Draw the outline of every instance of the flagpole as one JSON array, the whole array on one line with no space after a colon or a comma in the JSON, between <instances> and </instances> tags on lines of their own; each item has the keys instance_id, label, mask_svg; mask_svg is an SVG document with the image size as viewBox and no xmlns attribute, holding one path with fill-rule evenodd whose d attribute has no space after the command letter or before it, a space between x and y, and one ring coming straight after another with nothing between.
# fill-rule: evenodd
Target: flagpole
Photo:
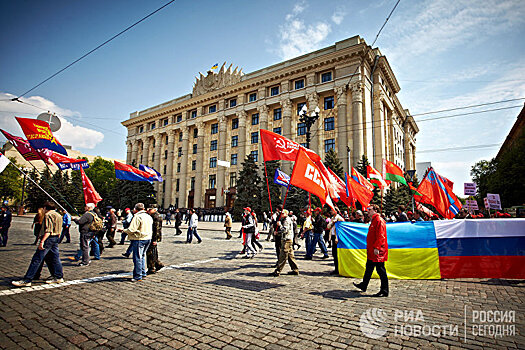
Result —
<instances>
[{"instance_id":1,"label":"flagpole","mask_svg":"<svg viewBox=\"0 0 525 350\"><path fill-rule=\"evenodd\" d=\"M267 185L267 189L269 198L270 212L273 213L272 205L271 200L271 196L269 186L268 178L267 174L266 161L265 162L263 158L264 167L265 171L265 177ZM264 155L263 156L264 158ZM284 208L284 205L283 206Z\"/></svg>"},{"instance_id":2,"label":"flagpole","mask_svg":"<svg viewBox=\"0 0 525 350\"><path fill-rule=\"evenodd\" d=\"M283 207L284 209L285 205L288 193L290 186L290 184L289 184L286 191L283 203Z\"/></svg>"},{"instance_id":3,"label":"flagpole","mask_svg":"<svg viewBox=\"0 0 525 350\"><path fill-rule=\"evenodd\" d=\"M10 162L15 168L31 181L41 190L54 202L63 210L67 212L67 210L56 200L46 191L38 184L26 173L23 171L17 166L12 162Z\"/></svg>"}]
</instances>

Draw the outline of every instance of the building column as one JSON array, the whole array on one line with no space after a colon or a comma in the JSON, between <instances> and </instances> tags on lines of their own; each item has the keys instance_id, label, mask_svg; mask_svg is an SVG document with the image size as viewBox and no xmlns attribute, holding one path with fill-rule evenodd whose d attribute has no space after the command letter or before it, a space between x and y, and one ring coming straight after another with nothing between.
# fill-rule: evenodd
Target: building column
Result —
<instances>
[{"instance_id":1,"label":"building column","mask_svg":"<svg viewBox=\"0 0 525 350\"><path fill-rule=\"evenodd\" d=\"M129 162L127 163L132 165L134 164L137 164L138 162L137 156L138 154L139 141L138 140L134 140L132 143L132 147L131 158Z\"/></svg>"},{"instance_id":2,"label":"building column","mask_svg":"<svg viewBox=\"0 0 525 350\"><path fill-rule=\"evenodd\" d=\"M282 131L282 135L288 139L292 139L292 130L291 126L292 120L292 103L290 99L286 98L286 99L280 101L281 106L282 110L282 124L283 126ZM282 168L285 173L291 175L292 166L291 162L285 162L287 161L281 163Z\"/></svg>"},{"instance_id":3,"label":"building column","mask_svg":"<svg viewBox=\"0 0 525 350\"><path fill-rule=\"evenodd\" d=\"M335 89L336 94L337 114L337 133L338 155L339 160L342 162L343 168L345 172L350 173L349 169L348 160L348 151L347 147L349 146L348 141L347 126L347 98L346 93L347 89L347 85L343 85Z\"/></svg>"},{"instance_id":4,"label":"building column","mask_svg":"<svg viewBox=\"0 0 525 350\"><path fill-rule=\"evenodd\" d=\"M175 136L175 132L171 130L168 134L168 146L167 150L168 152L168 156L166 160L166 173L164 181L166 182L164 196L164 202L166 206L174 204L173 199L173 186L172 188L173 180L173 164L175 157L174 158Z\"/></svg>"},{"instance_id":5,"label":"building column","mask_svg":"<svg viewBox=\"0 0 525 350\"><path fill-rule=\"evenodd\" d=\"M227 118L223 115L219 115L218 120L219 126L218 149L218 159L224 161L229 161L229 159L226 159L226 147L227 143L226 139L227 133ZM225 187L226 167L217 165L217 182L216 203L216 207L223 207L225 203L225 195L222 190L228 189Z\"/></svg>"},{"instance_id":6,"label":"building column","mask_svg":"<svg viewBox=\"0 0 525 350\"><path fill-rule=\"evenodd\" d=\"M155 144L154 149L153 158L154 156L153 163L153 167L156 171L160 172L160 162L161 156L162 134L156 134L154 137ZM157 192L157 194L161 192L162 188L162 186L160 182L154 182L155 189ZM160 199L160 196L156 197Z\"/></svg>"},{"instance_id":7,"label":"building column","mask_svg":"<svg viewBox=\"0 0 525 350\"><path fill-rule=\"evenodd\" d=\"M355 166L357 164L364 153L364 134L363 111L363 94L364 88L362 82L358 81L352 85L352 132L353 136L352 143L352 166Z\"/></svg>"},{"instance_id":8,"label":"building column","mask_svg":"<svg viewBox=\"0 0 525 350\"><path fill-rule=\"evenodd\" d=\"M239 124L238 155L238 164L241 165L243 161L244 162L246 155L246 150L250 145L246 143L246 126L247 112L243 110L238 113Z\"/></svg>"},{"instance_id":9,"label":"building column","mask_svg":"<svg viewBox=\"0 0 525 350\"><path fill-rule=\"evenodd\" d=\"M149 157L149 153L150 139L151 138L147 137L143 139L143 145L142 160L142 164L147 165L148 163ZM138 164L137 165L138 167Z\"/></svg>"},{"instance_id":10,"label":"building column","mask_svg":"<svg viewBox=\"0 0 525 350\"><path fill-rule=\"evenodd\" d=\"M268 119L269 107L265 105L260 105L262 106L258 106L259 120L260 129L268 130ZM259 153L259 157L264 161L262 147L262 142L259 142L258 153Z\"/></svg>"},{"instance_id":11,"label":"building column","mask_svg":"<svg viewBox=\"0 0 525 350\"><path fill-rule=\"evenodd\" d=\"M381 91L378 95L377 103L375 103L374 110L374 119L372 127L373 129L374 167L378 169L382 168L382 159L384 158L395 162L394 155L388 155L385 148L386 144L385 130L385 123L387 122L385 112L385 107L382 101L384 100L385 96ZM392 129L395 127L391 124L390 127Z\"/></svg>"},{"instance_id":12,"label":"building column","mask_svg":"<svg viewBox=\"0 0 525 350\"><path fill-rule=\"evenodd\" d=\"M178 176L179 180L179 192L178 190L179 207L183 208L187 207L187 200L188 196L187 185L188 181L191 177L191 174L188 173L189 141L189 128L185 126L181 127L182 137L182 150L181 171ZM173 164L178 158L178 154L176 157L174 151L172 162Z\"/></svg>"},{"instance_id":13,"label":"building column","mask_svg":"<svg viewBox=\"0 0 525 350\"><path fill-rule=\"evenodd\" d=\"M194 207L199 208L204 207L203 202L203 177L204 147L204 139L205 133L204 126L204 122L200 121L196 124L198 131L198 136L197 140L198 147L196 163L195 181L194 200Z\"/></svg>"},{"instance_id":14,"label":"building column","mask_svg":"<svg viewBox=\"0 0 525 350\"><path fill-rule=\"evenodd\" d=\"M127 148L127 153L126 160L126 164L130 164L131 162L132 155L133 143L132 141L128 141L126 142Z\"/></svg>"}]
</instances>

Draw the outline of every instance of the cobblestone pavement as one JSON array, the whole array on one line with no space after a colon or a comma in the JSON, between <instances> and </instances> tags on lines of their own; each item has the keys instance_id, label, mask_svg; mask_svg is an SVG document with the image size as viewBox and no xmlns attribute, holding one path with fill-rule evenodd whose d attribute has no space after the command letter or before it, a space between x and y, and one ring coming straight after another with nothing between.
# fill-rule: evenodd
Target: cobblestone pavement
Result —
<instances>
[{"instance_id":1,"label":"cobblestone pavement","mask_svg":"<svg viewBox=\"0 0 525 350\"><path fill-rule=\"evenodd\" d=\"M320 253L311 261L303 261L304 249L297 253L301 276L282 275L276 278L268 276L276 260L272 244L261 239L265 249L252 260L239 259L237 254L241 247L240 239L225 241L221 224L203 223L207 230L201 230L203 244L184 245L184 236L173 236L174 228L165 228L163 241L159 246L160 259L170 267L137 283L128 282L130 278L121 274L131 272L132 261L121 256L127 245L105 250L102 259L86 267L77 267L65 257L73 255L78 246L78 230L72 229L73 243L59 245L67 284L47 289L42 281L38 281L29 289L12 289L10 281L23 277L35 248L28 218L14 218L8 246L0 249L0 347L5 348L57 348L61 349L112 348L171 348L275 349L280 348L310 349L321 348L441 348L525 348L525 281L509 280L390 280L390 298L374 298L369 296L379 290L379 281L373 280L367 293L360 294L351 286L356 279L328 276L332 269L331 260L320 260ZM43 277L48 277L45 267Z\"/></svg>"}]
</instances>

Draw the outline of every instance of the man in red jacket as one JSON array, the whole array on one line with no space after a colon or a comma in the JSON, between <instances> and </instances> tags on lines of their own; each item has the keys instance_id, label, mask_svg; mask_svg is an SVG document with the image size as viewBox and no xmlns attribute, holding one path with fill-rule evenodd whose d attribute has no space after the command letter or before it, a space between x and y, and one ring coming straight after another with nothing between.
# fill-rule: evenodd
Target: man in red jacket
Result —
<instances>
[{"instance_id":1,"label":"man in red jacket","mask_svg":"<svg viewBox=\"0 0 525 350\"><path fill-rule=\"evenodd\" d=\"M384 265L388 257L388 248L386 228L386 223L379 213L379 209L378 205L371 205L368 209L368 214L371 220L371 222L367 237L367 260L365 272L362 282L358 284L354 283L355 286L364 292L366 290L374 269L376 269L381 281L380 293L373 295L377 297L386 297L389 295L388 280L385 267Z\"/></svg>"}]
</instances>

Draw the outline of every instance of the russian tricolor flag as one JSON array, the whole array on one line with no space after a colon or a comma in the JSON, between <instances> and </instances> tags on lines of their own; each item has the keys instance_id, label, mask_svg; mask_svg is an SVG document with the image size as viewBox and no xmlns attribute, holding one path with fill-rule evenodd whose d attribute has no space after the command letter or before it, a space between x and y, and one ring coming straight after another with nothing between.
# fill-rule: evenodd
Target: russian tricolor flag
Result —
<instances>
[{"instance_id":1,"label":"russian tricolor flag","mask_svg":"<svg viewBox=\"0 0 525 350\"><path fill-rule=\"evenodd\" d=\"M133 181L146 181L148 182L159 181L157 175L154 173L140 170L130 165L124 164L114 160L115 168L115 174L117 179Z\"/></svg>"}]
</instances>

